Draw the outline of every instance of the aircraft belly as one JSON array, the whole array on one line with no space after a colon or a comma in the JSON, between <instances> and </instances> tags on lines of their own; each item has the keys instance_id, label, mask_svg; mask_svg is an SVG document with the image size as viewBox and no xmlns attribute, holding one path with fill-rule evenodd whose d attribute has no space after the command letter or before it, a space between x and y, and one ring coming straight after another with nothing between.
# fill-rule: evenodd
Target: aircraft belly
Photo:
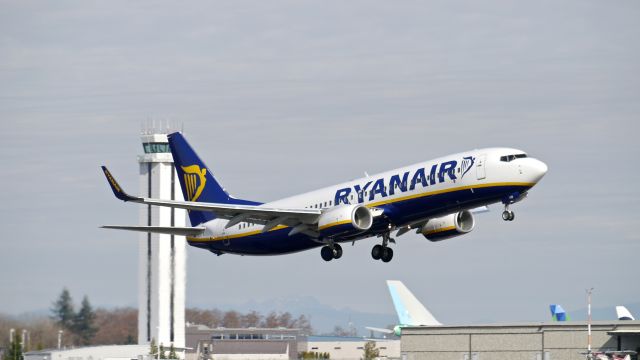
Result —
<instances>
[{"instance_id":1,"label":"aircraft belly","mask_svg":"<svg viewBox=\"0 0 640 360\"><path fill-rule=\"evenodd\" d=\"M383 216L375 218L371 228L365 232L345 232L344 235L334 237L333 241L342 242L363 239L387 231L390 221L393 225L400 226L423 219L438 217L466 209L469 209L498 202L507 194L529 190L529 186L517 185L505 185L462 190L409 199L379 206L385 210ZM214 252L230 253L246 255L277 255L298 252L323 245L304 234L288 235L291 228L287 227L262 233L225 240L218 240L201 243L189 243L197 247L206 248ZM339 226L349 227L349 224Z\"/></svg>"}]
</instances>

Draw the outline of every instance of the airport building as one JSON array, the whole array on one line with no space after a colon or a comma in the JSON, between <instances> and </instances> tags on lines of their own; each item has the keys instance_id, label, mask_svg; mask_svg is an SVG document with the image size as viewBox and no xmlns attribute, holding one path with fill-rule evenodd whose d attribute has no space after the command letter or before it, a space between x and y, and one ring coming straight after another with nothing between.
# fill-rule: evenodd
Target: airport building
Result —
<instances>
[{"instance_id":1,"label":"airport building","mask_svg":"<svg viewBox=\"0 0 640 360\"><path fill-rule=\"evenodd\" d=\"M188 325L186 329L186 343L188 349L186 355L186 360L233 359L254 359L258 360L271 359L298 359L298 353L306 350L306 335L299 329L273 328L217 328L213 329L203 325Z\"/></svg>"},{"instance_id":2,"label":"airport building","mask_svg":"<svg viewBox=\"0 0 640 360\"><path fill-rule=\"evenodd\" d=\"M107 345L105 346L99 346L83 347L67 349L52 349L40 351L32 351L24 354L24 360L117 360L129 360L133 359L140 360L151 360L149 354L150 349L148 345Z\"/></svg>"},{"instance_id":3,"label":"airport building","mask_svg":"<svg viewBox=\"0 0 640 360\"><path fill-rule=\"evenodd\" d=\"M374 341L382 359L398 359L400 355L400 340L394 339L373 339L358 337L310 336L299 329L270 328L217 328L213 329L202 325L188 325L186 331L186 339L187 347L186 360L232 360L241 359L264 360L270 359L291 360L298 359L302 352L311 352L321 354L329 354L332 360L358 360L363 357L365 344L369 341Z\"/></svg>"},{"instance_id":4,"label":"airport building","mask_svg":"<svg viewBox=\"0 0 640 360\"><path fill-rule=\"evenodd\" d=\"M401 356L403 360L496 360L500 359L519 360L584 360L587 347L587 322L574 322L556 322L509 324L475 325L422 327L407 327L402 329L401 346ZM640 321L594 321L592 325L592 351L597 352L629 350L640 351Z\"/></svg>"},{"instance_id":5,"label":"airport building","mask_svg":"<svg viewBox=\"0 0 640 360\"><path fill-rule=\"evenodd\" d=\"M400 346L401 341L398 339L377 339L357 337L316 336L310 336L307 341L307 352L330 353L330 359L337 360L358 360L363 358L365 344L369 341L375 342L376 347L379 351L379 359L398 359L400 356Z\"/></svg>"}]
</instances>

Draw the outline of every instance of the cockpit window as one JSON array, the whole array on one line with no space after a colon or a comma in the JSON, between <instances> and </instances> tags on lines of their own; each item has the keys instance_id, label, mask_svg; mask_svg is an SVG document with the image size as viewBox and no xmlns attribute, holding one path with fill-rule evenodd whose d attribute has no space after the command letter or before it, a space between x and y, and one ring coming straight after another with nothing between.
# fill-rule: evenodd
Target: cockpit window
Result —
<instances>
[{"instance_id":1,"label":"cockpit window","mask_svg":"<svg viewBox=\"0 0 640 360\"><path fill-rule=\"evenodd\" d=\"M521 158L525 158L528 156L525 154L516 154L512 155L502 156L500 159L500 161L506 162L510 162L516 159Z\"/></svg>"}]
</instances>

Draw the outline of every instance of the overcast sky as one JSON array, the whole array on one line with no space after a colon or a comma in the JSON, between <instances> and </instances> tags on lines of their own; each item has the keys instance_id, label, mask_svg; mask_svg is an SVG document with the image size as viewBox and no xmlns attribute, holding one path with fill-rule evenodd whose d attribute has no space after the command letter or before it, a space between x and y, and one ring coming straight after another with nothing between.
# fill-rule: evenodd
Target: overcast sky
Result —
<instances>
[{"instance_id":1,"label":"overcast sky","mask_svg":"<svg viewBox=\"0 0 640 360\"><path fill-rule=\"evenodd\" d=\"M139 207L115 200L98 166L106 163L127 190L137 193L141 124L150 119L182 123L188 139L225 187L237 197L268 201L380 171L465 150L490 146L514 146L549 164L549 173L526 200L514 206L516 222L503 222L499 205L478 216L476 229L469 235L434 244L413 233L399 237L391 264L370 259L374 238L346 246L341 260L324 263L318 249L279 257L217 256L189 247L187 305L205 307L310 295L328 305L381 313L393 313L384 279L402 279L442 322L547 320L549 303L561 303L568 310L585 307L584 288L595 287L594 305L603 306L638 302L640 172L638 168L640 117L640 3L636 1L394 1L284 1L168 2L51 2L0 2L0 157L3 166L0 178L0 312L13 314L47 308L65 285L78 300L84 293L99 306L137 306L137 234L97 229L102 224L137 224Z\"/></svg>"}]
</instances>

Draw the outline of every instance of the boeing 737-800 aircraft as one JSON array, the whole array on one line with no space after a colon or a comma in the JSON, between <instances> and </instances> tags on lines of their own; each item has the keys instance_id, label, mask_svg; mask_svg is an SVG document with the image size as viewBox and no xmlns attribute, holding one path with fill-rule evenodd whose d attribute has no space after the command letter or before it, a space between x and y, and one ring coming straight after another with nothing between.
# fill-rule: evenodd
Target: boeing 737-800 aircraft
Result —
<instances>
[{"instance_id":1,"label":"boeing 737-800 aircraft","mask_svg":"<svg viewBox=\"0 0 640 360\"><path fill-rule=\"evenodd\" d=\"M226 253L245 255L276 255L297 252L321 246L321 257L327 261L340 258L343 252L340 244L378 235L382 242L373 247L371 254L374 259L389 262L394 254L388 243L395 243L390 234L395 231L397 237L413 229L431 241L439 241L470 232L474 227L475 221L471 210L501 201L504 205L503 220L510 221L515 218L508 206L522 200L547 172L547 167L543 162L527 156L523 151L509 148L489 148L456 154L408 166L268 203L262 203L234 198L227 193L215 179L211 170L202 162L180 132L167 135L185 201L166 200L130 196L124 192L106 167L102 167L116 197L121 200L150 205L187 209L192 227L128 226L104 226L109 228L186 236L189 245L210 250L218 255Z\"/></svg>"}]
</instances>

